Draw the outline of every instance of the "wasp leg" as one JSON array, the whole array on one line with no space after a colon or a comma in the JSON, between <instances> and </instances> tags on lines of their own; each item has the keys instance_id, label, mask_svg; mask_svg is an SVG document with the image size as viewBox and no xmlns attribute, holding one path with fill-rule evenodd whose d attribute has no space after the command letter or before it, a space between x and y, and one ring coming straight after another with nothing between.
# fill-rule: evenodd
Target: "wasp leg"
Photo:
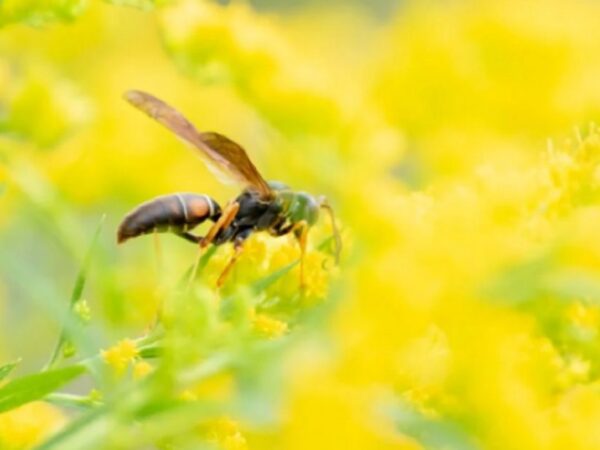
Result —
<instances>
[{"instance_id":1,"label":"wasp leg","mask_svg":"<svg viewBox=\"0 0 600 450\"><path fill-rule=\"evenodd\" d=\"M225 208L216 222L213 224L204 237L198 237L198 240L192 241L200 244L200 250L191 272L189 280L188 279L187 289L190 288L197 272L201 257L207 246L211 244L219 232L230 225L235 218L240 206L238 202L230 202ZM195 238L195 236L189 233L184 233L190 237ZM182 237L188 239L188 236L182 235Z\"/></svg>"},{"instance_id":2,"label":"wasp leg","mask_svg":"<svg viewBox=\"0 0 600 450\"><path fill-rule=\"evenodd\" d=\"M198 243L201 241L202 237L194 235L194 234L187 232L179 232L174 234L184 239L193 243Z\"/></svg>"},{"instance_id":3,"label":"wasp leg","mask_svg":"<svg viewBox=\"0 0 600 450\"><path fill-rule=\"evenodd\" d=\"M227 228L233 221L240 207L239 203L234 201L230 203L225 207L218 220L213 224L204 237L199 240L200 246L202 248L204 248L211 244L219 232L223 229Z\"/></svg>"},{"instance_id":4,"label":"wasp leg","mask_svg":"<svg viewBox=\"0 0 600 450\"><path fill-rule=\"evenodd\" d=\"M304 291L305 283L304 268L305 264L304 263L306 251L308 231L309 227L306 221L302 220L294 225L293 229L294 233L299 243L301 252L300 259L300 289Z\"/></svg>"},{"instance_id":5,"label":"wasp leg","mask_svg":"<svg viewBox=\"0 0 600 450\"><path fill-rule=\"evenodd\" d=\"M243 251L243 245L244 241L248 238L252 231L252 229L250 228L239 233L236 237L234 241L234 254L220 275L217 281L217 287L220 288L224 283L231 270L239 258Z\"/></svg>"},{"instance_id":6,"label":"wasp leg","mask_svg":"<svg viewBox=\"0 0 600 450\"><path fill-rule=\"evenodd\" d=\"M319 206L327 211L330 218L334 237L336 246L334 255L336 263L339 265L339 261L342 248L342 242L340 232L336 222L334 213L333 209L326 199L327 198L323 196L319 198Z\"/></svg>"}]
</instances>

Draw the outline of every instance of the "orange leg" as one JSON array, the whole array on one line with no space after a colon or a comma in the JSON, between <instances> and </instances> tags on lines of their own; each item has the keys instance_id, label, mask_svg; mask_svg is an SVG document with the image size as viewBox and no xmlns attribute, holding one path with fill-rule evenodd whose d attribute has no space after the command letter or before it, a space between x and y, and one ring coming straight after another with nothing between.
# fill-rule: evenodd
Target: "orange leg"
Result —
<instances>
[{"instance_id":1,"label":"orange leg","mask_svg":"<svg viewBox=\"0 0 600 450\"><path fill-rule=\"evenodd\" d=\"M241 243L239 244L236 243L234 246L234 254L222 272L217 280L217 288L219 288L223 285L231 271L231 270L237 261L239 257L243 251L243 247Z\"/></svg>"},{"instance_id":2,"label":"orange leg","mask_svg":"<svg viewBox=\"0 0 600 450\"><path fill-rule=\"evenodd\" d=\"M235 218L240 206L238 202L231 202L226 206L218 220L213 224L204 237L199 239L200 250L195 262L186 288L189 289L196 275L202 255L207 246L211 244L219 232L221 230L229 226Z\"/></svg>"},{"instance_id":3,"label":"orange leg","mask_svg":"<svg viewBox=\"0 0 600 450\"><path fill-rule=\"evenodd\" d=\"M221 215L217 221L211 227L208 231L206 235L200 240L200 247L204 248L211 244L217 235L219 231L223 229L228 227L233 221L240 207L239 203L235 202L230 202L224 209Z\"/></svg>"}]
</instances>

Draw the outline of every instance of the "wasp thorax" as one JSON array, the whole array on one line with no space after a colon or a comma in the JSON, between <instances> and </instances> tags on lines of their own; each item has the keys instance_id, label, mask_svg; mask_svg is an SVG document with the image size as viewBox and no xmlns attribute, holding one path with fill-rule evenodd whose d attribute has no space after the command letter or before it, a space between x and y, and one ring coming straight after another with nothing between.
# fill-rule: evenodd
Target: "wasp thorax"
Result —
<instances>
[{"instance_id":1,"label":"wasp thorax","mask_svg":"<svg viewBox=\"0 0 600 450\"><path fill-rule=\"evenodd\" d=\"M319 204L315 197L305 192L282 191L280 195L282 199L282 207L287 218L293 223L304 221L309 225L313 225L318 220L319 212Z\"/></svg>"}]
</instances>

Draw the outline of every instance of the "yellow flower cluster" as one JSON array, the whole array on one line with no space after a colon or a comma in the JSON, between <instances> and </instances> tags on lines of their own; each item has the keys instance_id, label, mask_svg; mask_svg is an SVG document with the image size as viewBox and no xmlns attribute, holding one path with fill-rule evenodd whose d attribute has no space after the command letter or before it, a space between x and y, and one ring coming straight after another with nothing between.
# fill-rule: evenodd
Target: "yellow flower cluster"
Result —
<instances>
[{"instance_id":1,"label":"yellow flower cluster","mask_svg":"<svg viewBox=\"0 0 600 450\"><path fill-rule=\"evenodd\" d=\"M235 421L227 417L223 417L216 420L208 426L207 441L217 443L222 450L247 450L248 446L245 438L240 429L239 424Z\"/></svg>"},{"instance_id":2,"label":"yellow flower cluster","mask_svg":"<svg viewBox=\"0 0 600 450\"><path fill-rule=\"evenodd\" d=\"M269 337L278 337L286 333L288 329L288 325L286 323L268 316L269 315L263 314L254 314L252 319L253 325L256 331L262 335Z\"/></svg>"},{"instance_id":3,"label":"yellow flower cluster","mask_svg":"<svg viewBox=\"0 0 600 450\"><path fill-rule=\"evenodd\" d=\"M60 410L44 402L34 402L22 406L9 412L0 414L0 447L4 450L19 450L31 448L38 444L52 433L56 431L66 423L67 419Z\"/></svg>"},{"instance_id":4,"label":"yellow flower cluster","mask_svg":"<svg viewBox=\"0 0 600 450\"><path fill-rule=\"evenodd\" d=\"M129 365L138 355L138 350L134 342L128 338L120 341L112 347L106 350L101 350L101 355L105 363L111 367L118 374L122 374Z\"/></svg>"}]
</instances>

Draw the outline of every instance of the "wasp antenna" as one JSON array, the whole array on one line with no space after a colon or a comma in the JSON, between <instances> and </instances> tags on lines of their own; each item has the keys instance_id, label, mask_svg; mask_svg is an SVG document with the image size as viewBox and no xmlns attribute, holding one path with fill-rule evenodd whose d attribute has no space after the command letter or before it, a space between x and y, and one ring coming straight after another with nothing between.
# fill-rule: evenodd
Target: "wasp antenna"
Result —
<instances>
[{"instance_id":1,"label":"wasp antenna","mask_svg":"<svg viewBox=\"0 0 600 450\"><path fill-rule=\"evenodd\" d=\"M336 249L334 254L336 265L339 265L341 250L342 252L342 242L341 237L337 223L335 219L335 215L332 207L328 202L326 197L323 196L319 198L319 206L327 211L329 215L331 221L335 243Z\"/></svg>"}]
</instances>

